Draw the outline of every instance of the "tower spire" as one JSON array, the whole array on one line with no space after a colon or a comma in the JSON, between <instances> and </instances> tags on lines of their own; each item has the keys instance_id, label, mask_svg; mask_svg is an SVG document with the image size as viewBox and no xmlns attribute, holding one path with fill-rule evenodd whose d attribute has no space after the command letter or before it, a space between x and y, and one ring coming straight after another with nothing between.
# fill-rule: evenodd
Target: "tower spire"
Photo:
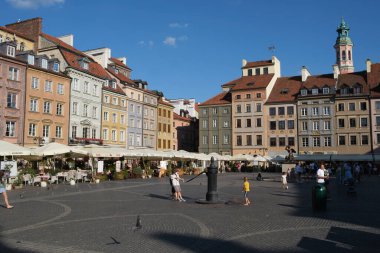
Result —
<instances>
[{"instance_id":1,"label":"tower spire","mask_svg":"<svg viewBox=\"0 0 380 253\"><path fill-rule=\"evenodd\" d=\"M344 20L343 16L340 24L337 28L338 37L337 38L334 47L336 51L336 63L338 66L341 74L354 72L353 58L352 53L353 44L349 35L350 28L349 27Z\"/></svg>"}]
</instances>

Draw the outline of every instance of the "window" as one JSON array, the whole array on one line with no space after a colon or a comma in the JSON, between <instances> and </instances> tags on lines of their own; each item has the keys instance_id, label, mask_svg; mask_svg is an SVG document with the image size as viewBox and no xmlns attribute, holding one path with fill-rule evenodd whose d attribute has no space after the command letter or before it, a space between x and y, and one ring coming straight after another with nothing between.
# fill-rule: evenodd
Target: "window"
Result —
<instances>
[{"instance_id":1,"label":"window","mask_svg":"<svg viewBox=\"0 0 380 253\"><path fill-rule=\"evenodd\" d=\"M59 103L57 103L56 112L57 115L63 115L63 104Z\"/></svg>"},{"instance_id":2,"label":"window","mask_svg":"<svg viewBox=\"0 0 380 253\"><path fill-rule=\"evenodd\" d=\"M354 94L358 94L362 93L362 87L360 86L357 86L353 87L353 92Z\"/></svg>"},{"instance_id":3,"label":"window","mask_svg":"<svg viewBox=\"0 0 380 253\"><path fill-rule=\"evenodd\" d=\"M235 98L237 99L241 99L241 95L236 95Z\"/></svg>"},{"instance_id":4,"label":"window","mask_svg":"<svg viewBox=\"0 0 380 253\"><path fill-rule=\"evenodd\" d=\"M368 135L362 135L362 145L368 145L369 143L369 139Z\"/></svg>"},{"instance_id":5,"label":"window","mask_svg":"<svg viewBox=\"0 0 380 253\"><path fill-rule=\"evenodd\" d=\"M257 93L256 96L256 98L261 98L261 96L262 98L261 93Z\"/></svg>"},{"instance_id":6,"label":"window","mask_svg":"<svg viewBox=\"0 0 380 253\"><path fill-rule=\"evenodd\" d=\"M208 143L208 136L202 136L202 143L203 145L207 145Z\"/></svg>"},{"instance_id":7,"label":"window","mask_svg":"<svg viewBox=\"0 0 380 253\"><path fill-rule=\"evenodd\" d=\"M229 127L229 121L224 121L223 126L225 127Z\"/></svg>"},{"instance_id":8,"label":"window","mask_svg":"<svg viewBox=\"0 0 380 253\"><path fill-rule=\"evenodd\" d=\"M88 70L89 66L90 65L86 62L83 62L83 65L82 65L84 69Z\"/></svg>"},{"instance_id":9,"label":"window","mask_svg":"<svg viewBox=\"0 0 380 253\"><path fill-rule=\"evenodd\" d=\"M72 138L75 139L77 135L77 126L72 126Z\"/></svg>"},{"instance_id":10,"label":"window","mask_svg":"<svg viewBox=\"0 0 380 253\"><path fill-rule=\"evenodd\" d=\"M375 105L376 110L380 110L380 101L377 101L376 100Z\"/></svg>"},{"instance_id":11,"label":"window","mask_svg":"<svg viewBox=\"0 0 380 253\"><path fill-rule=\"evenodd\" d=\"M45 83L45 90L44 88L45 92L52 92L52 81L46 80Z\"/></svg>"},{"instance_id":12,"label":"window","mask_svg":"<svg viewBox=\"0 0 380 253\"><path fill-rule=\"evenodd\" d=\"M323 106L323 114L326 115L330 115L331 111L331 108L329 106L325 106L324 108Z\"/></svg>"},{"instance_id":13,"label":"window","mask_svg":"<svg viewBox=\"0 0 380 253\"><path fill-rule=\"evenodd\" d=\"M362 118L360 119L361 125L361 127L368 127L368 119L366 118Z\"/></svg>"},{"instance_id":14,"label":"window","mask_svg":"<svg viewBox=\"0 0 380 253\"><path fill-rule=\"evenodd\" d=\"M97 107L93 106L92 111L92 118L97 118Z\"/></svg>"},{"instance_id":15,"label":"window","mask_svg":"<svg viewBox=\"0 0 380 253\"><path fill-rule=\"evenodd\" d=\"M34 89L38 89L39 85L39 78L33 77L32 76L32 81L31 88Z\"/></svg>"},{"instance_id":16,"label":"window","mask_svg":"<svg viewBox=\"0 0 380 253\"><path fill-rule=\"evenodd\" d=\"M338 144L341 145L346 145L346 140L345 136L339 136L338 139Z\"/></svg>"},{"instance_id":17,"label":"window","mask_svg":"<svg viewBox=\"0 0 380 253\"><path fill-rule=\"evenodd\" d=\"M313 107L312 110L312 112L314 116L318 116L319 112L319 108L317 107Z\"/></svg>"},{"instance_id":18,"label":"window","mask_svg":"<svg viewBox=\"0 0 380 253\"><path fill-rule=\"evenodd\" d=\"M268 74L269 73L268 68L269 67L264 67L263 70L263 74Z\"/></svg>"},{"instance_id":19,"label":"window","mask_svg":"<svg viewBox=\"0 0 380 253\"><path fill-rule=\"evenodd\" d=\"M278 115L285 115L285 107L279 107L278 110Z\"/></svg>"},{"instance_id":20,"label":"window","mask_svg":"<svg viewBox=\"0 0 380 253\"><path fill-rule=\"evenodd\" d=\"M380 126L380 116L376 116L376 126Z\"/></svg>"},{"instance_id":21,"label":"window","mask_svg":"<svg viewBox=\"0 0 380 253\"><path fill-rule=\"evenodd\" d=\"M28 135L31 136L36 136L36 124L32 123L29 124Z\"/></svg>"},{"instance_id":22,"label":"window","mask_svg":"<svg viewBox=\"0 0 380 253\"><path fill-rule=\"evenodd\" d=\"M262 119L261 118L257 118L256 121L256 127L262 127Z\"/></svg>"},{"instance_id":23,"label":"window","mask_svg":"<svg viewBox=\"0 0 380 253\"><path fill-rule=\"evenodd\" d=\"M331 137L324 137L324 146L328 147L331 146Z\"/></svg>"},{"instance_id":24,"label":"window","mask_svg":"<svg viewBox=\"0 0 380 253\"><path fill-rule=\"evenodd\" d=\"M256 138L256 143L259 147L260 146L262 145L262 135L257 135Z\"/></svg>"},{"instance_id":25,"label":"window","mask_svg":"<svg viewBox=\"0 0 380 253\"><path fill-rule=\"evenodd\" d=\"M301 116L307 116L307 108L301 108Z\"/></svg>"},{"instance_id":26,"label":"window","mask_svg":"<svg viewBox=\"0 0 380 253\"><path fill-rule=\"evenodd\" d=\"M79 79L75 78L73 80L73 90L79 91L80 87L79 86Z\"/></svg>"},{"instance_id":27,"label":"window","mask_svg":"<svg viewBox=\"0 0 380 253\"><path fill-rule=\"evenodd\" d=\"M107 95L105 95L104 98L104 102L106 103L110 103L110 97Z\"/></svg>"},{"instance_id":28,"label":"window","mask_svg":"<svg viewBox=\"0 0 380 253\"><path fill-rule=\"evenodd\" d=\"M59 63L58 62L54 62L53 65L53 71L58 72L59 72Z\"/></svg>"},{"instance_id":29,"label":"window","mask_svg":"<svg viewBox=\"0 0 380 253\"><path fill-rule=\"evenodd\" d=\"M120 132L120 136L119 140L122 142L126 141L125 140L125 133L122 129Z\"/></svg>"},{"instance_id":30,"label":"window","mask_svg":"<svg viewBox=\"0 0 380 253\"><path fill-rule=\"evenodd\" d=\"M41 59L41 66L42 68L47 69L48 67L48 63L47 59Z\"/></svg>"},{"instance_id":31,"label":"window","mask_svg":"<svg viewBox=\"0 0 380 253\"><path fill-rule=\"evenodd\" d=\"M365 102L360 102L360 110L365 111L367 110L367 103Z\"/></svg>"},{"instance_id":32,"label":"window","mask_svg":"<svg viewBox=\"0 0 380 253\"><path fill-rule=\"evenodd\" d=\"M294 120L288 120L288 129L294 129Z\"/></svg>"},{"instance_id":33,"label":"window","mask_svg":"<svg viewBox=\"0 0 380 253\"><path fill-rule=\"evenodd\" d=\"M7 55L13 57L15 57L15 53L16 49L14 46L9 46L8 44L7 49Z\"/></svg>"},{"instance_id":34,"label":"window","mask_svg":"<svg viewBox=\"0 0 380 253\"><path fill-rule=\"evenodd\" d=\"M236 122L236 126L237 128L241 128L241 119L237 119Z\"/></svg>"},{"instance_id":35,"label":"window","mask_svg":"<svg viewBox=\"0 0 380 253\"><path fill-rule=\"evenodd\" d=\"M294 115L294 107L292 106L288 106L287 109L287 115Z\"/></svg>"},{"instance_id":36,"label":"window","mask_svg":"<svg viewBox=\"0 0 380 253\"><path fill-rule=\"evenodd\" d=\"M252 105L248 104L246 106L246 112L249 113L251 112L251 106Z\"/></svg>"},{"instance_id":37,"label":"window","mask_svg":"<svg viewBox=\"0 0 380 253\"><path fill-rule=\"evenodd\" d=\"M256 112L262 112L262 107L261 103L256 103Z\"/></svg>"},{"instance_id":38,"label":"window","mask_svg":"<svg viewBox=\"0 0 380 253\"><path fill-rule=\"evenodd\" d=\"M320 145L320 137L313 137L313 147L319 147Z\"/></svg>"},{"instance_id":39,"label":"window","mask_svg":"<svg viewBox=\"0 0 380 253\"><path fill-rule=\"evenodd\" d=\"M248 76L252 76L252 69L248 69Z\"/></svg>"},{"instance_id":40,"label":"window","mask_svg":"<svg viewBox=\"0 0 380 253\"><path fill-rule=\"evenodd\" d=\"M88 117L88 106L89 105L85 104L83 106L83 115L84 117Z\"/></svg>"},{"instance_id":41,"label":"window","mask_svg":"<svg viewBox=\"0 0 380 253\"><path fill-rule=\"evenodd\" d=\"M130 107L130 112L134 113L134 104L131 104Z\"/></svg>"},{"instance_id":42,"label":"window","mask_svg":"<svg viewBox=\"0 0 380 253\"><path fill-rule=\"evenodd\" d=\"M217 135L213 135L212 137L213 145L218 144L218 136Z\"/></svg>"},{"instance_id":43,"label":"window","mask_svg":"<svg viewBox=\"0 0 380 253\"><path fill-rule=\"evenodd\" d=\"M236 107L236 111L237 113L241 113L241 105L237 105Z\"/></svg>"},{"instance_id":44,"label":"window","mask_svg":"<svg viewBox=\"0 0 380 253\"><path fill-rule=\"evenodd\" d=\"M376 144L379 144L380 142L380 136L379 132L376 136Z\"/></svg>"},{"instance_id":45,"label":"window","mask_svg":"<svg viewBox=\"0 0 380 253\"><path fill-rule=\"evenodd\" d=\"M50 127L49 125L43 125L43 137L49 137Z\"/></svg>"},{"instance_id":46,"label":"window","mask_svg":"<svg viewBox=\"0 0 380 253\"><path fill-rule=\"evenodd\" d=\"M276 121L270 121L270 130L276 130Z\"/></svg>"},{"instance_id":47,"label":"window","mask_svg":"<svg viewBox=\"0 0 380 253\"><path fill-rule=\"evenodd\" d=\"M338 127L340 128L344 128L345 127L345 123L344 119L338 119Z\"/></svg>"},{"instance_id":48,"label":"window","mask_svg":"<svg viewBox=\"0 0 380 253\"><path fill-rule=\"evenodd\" d=\"M202 122L203 128L208 128L208 120L203 120L203 124Z\"/></svg>"},{"instance_id":49,"label":"window","mask_svg":"<svg viewBox=\"0 0 380 253\"><path fill-rule=\"evenodd\" d=\"M117 105L118 105L118 98L114 97L112 99L112 104Z\"/></svg>"},{"instance_id":50,"label":"window","mask_svg":"<svg viewBox=\"0 0 380 253\"><path fill-rule=\"evenodd\" d=\"M349 88L348 87L344 87L345 88L342 88L340 93L342 94L340 95L345 95L349 94Z\"/></svg>"},{"instance_id":51,"label":"window","mask_svg":"<svg viewBox=\"0 0 380 253\"><path fill-rule=\"evenodd\" d=\"M318 88L313 88L312 91L312 95L318 95L318 91L319 92Z\"/></svg>"},{"instance_id":52,"label":"window","mask_svg":"<svg viewBox=\"0 0 380 253\"><path fill-rule=\"evenodd\" d=\"M31 99L30 102L30 111L35 112L39 111L38 110L38 99Z\"/></svg>"},{"instance_id":53,"label":"window","mask_svg":"<svg viewBox=\"0 0 380 253\"><path fill-rule=\"evenodd\" d=\"M216 128L217 126L217 121L218 120L214 119L213 118L212 123L213 128Z\"/></svg>"},{"instance_id":54,"label":"window","mask_svg":"<svg viewBox=\"0 0 380 253\"><path fill-rule=\"evenodd\" d=\"M308 129L308 122L306 121L302 121L302 129L301 127L302 131L307 131Z\"/></svg>"},{"instance_id":55,"label":"window","mask_svg":"<svg viewBox=\"0 0 380 253\"><path fill-rule=\"evenodd\" d=\"M278 126L279 130L284 130L285 128L285 122L286 121L282 120L278 122Z\"/></svg>"},{"instance_id":56,"label":"window","mask_svg":"<svg viewBox=\"0 0 380 253\"><path fill-rule=\"evenodd\" d=\"M313 124L313 129L314 131L318 131L319 129L319 122L317 121L313 121L312 126Z\"/></svg>"},{"instance_id":57,"label":"window","mask_svg":"<svg viewBox=\"0 0 380 253\"><path fill-rule=\"evenodd\" d=\"M251 119L246 119L246 127L251 127Z\"/></svg>"},{"instance_id":58,"label":"window","mask_svg":"<svg viewBox=\"0 0 380 253\"><path fill-rule=\"evenodd\" d=\"M228 109L226 108L224 108L223 111L224 114L227 114L228 113Z\"/></svg>"},{"instance_id":59,"label":"window","mask_svg":"<svg viewBox=\"0 0 380 253\"><path fill-rule=\"evenodd\" d=\"M224 135L223 138L223 144L229 144L229 135Z\"/></svg>"},{"instance_id":60,"label":"window","mask_svg":"<svg viewBox=\"0 0 380 253\"><path fill-rule=\"evenodd\" d=\"M112 115L112 123L117 123L117 115L118 114L114 113Z\"/></svg>"},{"instance_id":61,"label":"window","mask_svg":"<svg viewBox=\"0 0 380 253\"><path fill-rule=\"evenodd\" d=\"M309 145L309 141L308 137L302 137L302 147L308 147Z\"/></svg>"},{"instance_id":62,"label":"window","mask_svg":"<svg viewBox=\"0 0 380 253\"><path fill-rule=\"evenodd\" d=\"M357 136L353 136L355 135L351 136L350 137L350 145L357 145Z\"/></svg>"},{"instance_id":63,"label":"window","mask_svg":"<svg viewBox=\"0 0 380 253\"><path fill-rule=\"evenodd\" d=\"M132 119L131 117L129 126L131 127L135 127L135 122L133 118Z\"/></svg>"},{"instance_id":64,"label":"window","mask_svg":"<svg viewBox=\"0 0 380 253\"><path fill-rule=\"evenodd\" d=\"M20 73L19 69L13 67L9 67L9 74L8 78L11 80L18 81L19 79L19 71Z\"/></svg>"},{"instance_id":65,"label":"window","mask_svg":"<svg viewBox=\"0 0 380 253\"><path fill-rule=\"evenodd\" d=\"M329 94L330 93L330 89L328 87L324 87L323 90L323 94Z\"/></svg>"},{"instance_id":66,"label":"window","mask_svg":"<svg viewBox=\"0 0 380 253\"><path fill-rule=\"evenodd\" d=\"M349 111L355 111L355 103L349 103Z\"/></svg>"},{"instance_id":67,"label":"window","mask_svg":"<svg viewBox=\"0 0 380 253\"><path fill-rule=\"evenodd\" d=\"M120 122L121 124L125 124L125 115L120 115Z\"/></svg>"},{"instance_id":68,"label":"window","mask_svg":"<svg viewBox=\"0 0 380 253\"><path fill-rule=\"evenodd\" d=\"M350 128L355 128L356 126L356 119L354 118L350 118L349 121Z\"/></svg>"},{"instance_id":69,"label":"window","mask_svg":"<svg viewBox=\"0 0 380 253\"><path fill-rule=\"evenodd\" d=\"M16 122L14 121L6 121L6 131L5 136L10 137L15 137L15 132Z\"/></svg>"},{"instance_id":70,"label":"window","mask_svg":"<svg viewBox=\"0 0 380 253\"><path fill-rule=\"evenodd\" d=\"M255 71L255 75L260 75L260 68L256 68Z\"/></svg>"},{"instance_id":71,"label":"window","mask_svg":"<svg viewBox=\"0 0 380 253\"><path fill-rule=\"evenodd\" d=\"M105 121L109 121L109 113L107 112L103 112L103 120Z\"/></svg>"},{"instance_id":72,"label":"window","mask_svg":"<svg viewBox=\"0 0 380 253\"><path fill-rule=\"evenodd\" d=\"M283 146L282 147L286 145L286 141L285 143L286 139L285 137L279 137L279 146Z\"/></svg>"},{"instance_id":73,"label":"window","mask_svg":"<svg viewBox=\"0 0 380 253\"><path fill-rule=\"evenodd\" d=\"M153 117L154 117L154 110L152 108L150 111L150 116Z\"/></svg>"},{"instance_id":74,"label":"window","mask_svg":"<svg viewBox=\"0 0 380 253\"><path fill-rule=\"evenodd\" d=\"M307 94L307 90L305 89L301 89L300 93L301 91L301 96L306 96Z\"/></svg>"},{"instance_id":75,"label":"window","mask_svg":"<svg viewBox=\"0 0 380 253\"><path fill-rule=\"evenodd\" d=\"M62 138L62 127L60 126L56 126L56 138Z\"/></svg>"},{"instance_id":76,"label":"window","mask_svg":"<svg viewBox=\"0 0 380 253\"><path fill-rule=\"evenodd\" d=\"M295 138L293 137L288 137L288 145L290 146L294 146L295 144Z\"/></svg>"},{"instance_id":77,"label":"window","mask_svg":"<svg viewBox=\"0 0 380 253\"><path fill-rule=\"evenodd\" d=\"M273 116L276 115L276 108L274 107L270 107L269 110L269 115Z\"/></svg>"},{"instance_id":78,"label":"window","mask_svg":"<svg viewBox=\"0 0 380 253\"><path fill-rule=\"evenodd\" d=\"M61 95L64 94L64 88L63 84L58 83L57 88L57 93Z\"/></svg>"},{"instance_id":79,"label":"window","mask_svg":"<svg viewBox=\"0 0 380 253\"><path fill-rule=\"evenodd\" d=\"M144 108L144 116L148 116L148 109L146 108Z\"/></svg>"},{"instance_id":80,"label":"window","mask_svg":"<svg viewBox=\"0 0 380 253\"><path fill-rule=\"evenodd\" d=\"M330 130L331 128L331 122L329 121L324 121L324 130Z\"/></svg>"},{"instance_id":81,"label":"window","mask_svg":"<svg viewBox=\"0 0 380 253\"><path fill-rule=\"evenodd\" d=\"M103 138L104 140L108 140L108 129L103 129Z\"/></svg>"},{"instance_id":82,"label":"window","mask_svg":"<svg viewBox=\"0 0 380 253\"><path fill-rule=\"evenodd\" d=\"M17 98L17 94L13 93L8 93L7 96L7 107L10 108L16 108Z\"/></svg>"},{"instance_id":83,"label":"window","mask_svg":"<svg viewBox=\"0 0 380 253\"><path fill-rule=\"evenodd\" d=\"M43 111L45 113L50 113L51 111L51 102L47 101L44 102Z\"/></svg>"},{"instance_id":84,"label":"window","mask_svg":"<svg viewBox=\"0 0 380 253\"><path fill-rule=\"evenodd\" d=\"M89 92L89 82L85 81L83 85L83 92L86 94L90 93Z\"/></svg>"},{"instance_id":85,"label":"window","mask_svg":"<svg viewBox=\"0 0 380 253\"><path fill-rule=\"evenodd\" d=\"M97 96L98 92L97 93L98 87L98 85L94 84L92 88L94 88L92 90L92 94L93 96Z\"/></svg>"},{"instance_id":86,"label":"window","mask_svg":"<svg viewBox=\"0 0 380 253\"><path fill-rule=\"evenodd\" d=\"M207 109L203 109L202 111L203 115L207 115Z\"/></svg>"},{"instance_id":87,"label":"window","mask_svg":"<svg viewBox=\"0 0 380 253\"><path fill-rule=\"evenodd\" d=\"M273 147L277 146L277 139L275 137L271 137L270 140L270 146Z\"/></svg>"},{"instance_id":88,"label":"window","mask_svg":"<svg viewBox=\"0 0 380 253\"><path fill-rule=\"evenodd\" d=\"M246 144L247 146L251 146L252 144L252 135L247 135L246 138Z\"/></svg>"},{"instance_id":89,"label":"window","mask_svg":"<svg viewBox=\"0 0 380 253\"><path fill-rule=\"evenodd\" d=\"M242 146L242 136L238 135L237 138L237 146Z\"/></svg>"},{"instance_id":90,"label":"window","mask_svg":"<svg viewBox=\"0 0 380 253\"><path fill-rule=\"evenodd\" d=\"M115 131L114 129L111 131L112 141L116 141L117 139L116 129Z\"/></svg>"},{"instance_id":91,"label":"window","mask_svg":"<svg viewBox=\"0 0 380 253\"><path fill-rule=\"evenodd\" d=\"M250 99L251 98L251 94L246 94L246 99Z\"/></svg>"},{"instance_id":92,"label":"window","mask_svg":"<svg viewBox=\"0 0 380 253\"><path fill-rule=\"evenodd\" d=\"M212 114L216 115L217 113L217 108L212 108Z\"/></svg>"},{"instance_id":93,"label":"window","mask_svg":"<svg viewBox=\"0 0 380 253\"><path fill-rule=\"evenodd\" d=\"M339 103L338 106L338 111L344 111L344 103Z\"/></svg>"}]
</instances>

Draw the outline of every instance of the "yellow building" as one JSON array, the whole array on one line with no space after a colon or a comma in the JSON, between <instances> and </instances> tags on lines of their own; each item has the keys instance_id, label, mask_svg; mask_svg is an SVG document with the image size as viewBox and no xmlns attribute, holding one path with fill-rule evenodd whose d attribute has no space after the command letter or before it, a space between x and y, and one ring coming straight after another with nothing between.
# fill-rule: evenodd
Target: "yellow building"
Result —
<instances>
[{"instance_id":1,"label":"yellow building","mask_svg":"<svg viewBox=\"0 0 380 253\"><path fill-rule=\"evenodd\" d=\"M0 27L0 43L7 41L15 41L17 45L17 50L19 51L23 51L34 50L34 41L19 33L8 28L1 26Z\"/></svg>"},{"instance_id":2,"label":"yellow building","mask_svg":"<svg viewBox=\"0 0 380 253\"><path fill-rule=\"evenodd\" d=\"M102 136L103 144L109 145L113 145L117 146L126 147L127 129L127 103L126 96L122 89L117 85L115 80L109 82L108 87L107 85L103 87L102 112Z\"/></svg>"},{"instance_id":3,"label":"yellow building","mask_svg":"<svg viewBox=\"0 0 380 253\"><path fill-rule=\"evenodd\" d=\"M173 141L173 110L174 106L160 98L158 102L158 109L157 120L158 124L157 135L157 145L156 149L161 150L172 149Z\"/></svg>"}]
</instances>

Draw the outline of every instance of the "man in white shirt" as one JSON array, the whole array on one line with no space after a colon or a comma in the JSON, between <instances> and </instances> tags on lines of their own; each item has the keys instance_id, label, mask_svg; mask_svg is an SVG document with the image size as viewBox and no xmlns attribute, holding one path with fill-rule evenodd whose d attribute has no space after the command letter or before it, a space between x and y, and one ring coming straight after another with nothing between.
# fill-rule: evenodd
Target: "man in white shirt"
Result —
<instances>
[{"instance_id":1,"label":"man in white shirt","mask_svg":"<svg viewBox=\"0 0 380 253\"><path fill-rule=\"evenodd\" d=\"M326 178L325 176L324 165L321 165L319 169L317 171L317 183L322 184L326 183L325 182L325 178Z\"/></svg>"}]
</instances>

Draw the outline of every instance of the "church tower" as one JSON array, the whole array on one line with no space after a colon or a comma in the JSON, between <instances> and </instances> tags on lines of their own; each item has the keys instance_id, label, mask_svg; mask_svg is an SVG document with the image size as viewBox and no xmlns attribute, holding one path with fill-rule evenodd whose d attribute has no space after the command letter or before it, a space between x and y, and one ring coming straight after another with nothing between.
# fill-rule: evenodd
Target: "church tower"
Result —
<instances>
[{"instance_id":1,"label":"church tower","mask_svg":"<svg viewBox=\"0 0 380 253\"><path fill-rule=\"evenodd\" d=\"M338 34L334 47L336 51L336 63L339 67L339 71L341 74L354 72L353 58L352 53L353 44L350 37L349 36L350 27L347 25L342 16L342 20L341 23L336 30Z\"/></svg>"}]
</instances>

